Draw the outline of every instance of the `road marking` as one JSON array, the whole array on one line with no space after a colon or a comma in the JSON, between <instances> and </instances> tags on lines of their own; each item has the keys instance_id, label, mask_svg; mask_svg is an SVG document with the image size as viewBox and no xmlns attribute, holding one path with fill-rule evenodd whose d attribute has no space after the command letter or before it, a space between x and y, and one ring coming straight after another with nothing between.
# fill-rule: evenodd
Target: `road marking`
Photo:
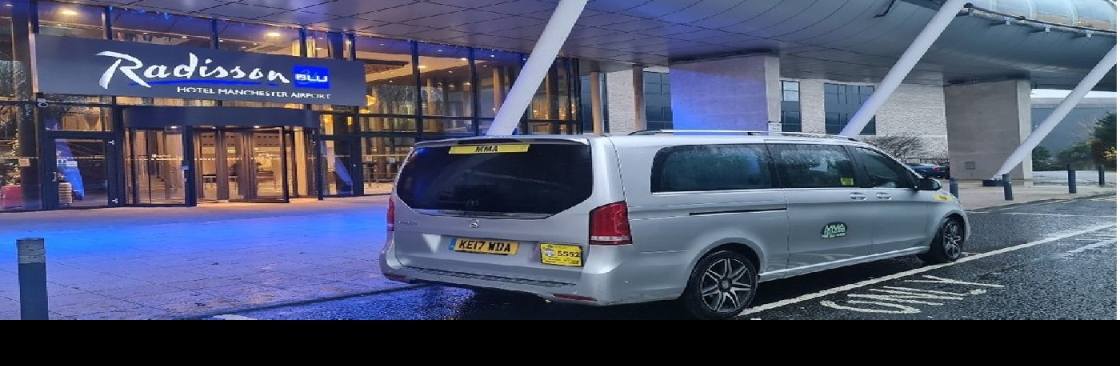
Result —
<instances>
[{"instance_id":1,"label":"road marking","mask_svg":"<svg viewBox=\"0 0 1120 366\"><path fill-rule=\"evenodd\" d=\"M1068 254L1076 254L1090 250L1103 247L1113 245L1117 242L1113 240L1114 241L1104 241L1089 245L1079 248L1066 252Z\"/></svg>"},{"instance_id":2,"label":"road marking","mask_svg":"<svg viewBox=\"0 0 1120 366\"><path fill-rule=\"evenodd\" d=\"M1116 218L1115 214L1111 216L1093 215L1086 215L1064 214L1040 213L1025 213L1011 212L1009 213L1001 213L1006 215L1021 216L1038 216L1061 217L1091 218Z\"/></svg>"},{"instance_id":3,"label":"road marking","mask_svg":"<svg viewBox=\"0 0 1120 366\"><path fill-rule=\"evenodd\" d=\"M1033 242L966 257L950 263L923 267L891 275L834 288L793 298L746 309L739 316L747 315L790 305L864 287L917 274L931 271L989 257L997 255L1029 248L1062 240L1106 229L1116 228L1117 224L1112 224L1053 237Z\"/></svg>"},{"instance_id":4,"label":"road marking","mask_svg":"<svg viewBox=\"0 0 1120 366\"><path fill-rule=\"evenodd\" d=\"M219 320L259 320L257 319L243 316L230 314L225 314L227 315L221 315L215 316L212 318Z\"/></svg>"}]
</instances>

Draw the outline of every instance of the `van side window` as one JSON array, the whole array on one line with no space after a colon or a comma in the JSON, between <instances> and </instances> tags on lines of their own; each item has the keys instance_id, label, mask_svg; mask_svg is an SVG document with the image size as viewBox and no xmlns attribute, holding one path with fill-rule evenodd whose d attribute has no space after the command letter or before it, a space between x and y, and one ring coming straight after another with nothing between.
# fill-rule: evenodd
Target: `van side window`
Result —
<instances>
[{"instance_id":1,"label":"van side window","mask_svg":"<svg viewBox=\"0 0 1120 366\"><path fill-rule=\"evenodd\" d=\"M801 144L775 144L771 147L778 170L782 177L784 186L790 188L853 188L857 187L855 168L852 159L842 146Z\"/></svg>"},{"instance_id":2,"label":"van side window","mask_svg":"<svg viewBox=\"0 0 1120 366\"><path fill-rule=\"evenodd\" d=\"M910 171L894 160L878 152L865 148L854 148L856 154L864 166L867 176L864 185L868 188L911 188L917 185L913 176Z\"/></svg>"},{"instance_id":3,"label":"van side window","mask_svg":"<svg viewBox=\"0 0 1120 366\"><path fill-rule=\"evenodd\" d=\"M761 189L774 188L769 156L767 150L762 145L698 145L670 147L660 150L655 157L651 177L651 193Z\"/></svg>"}]
</instances>

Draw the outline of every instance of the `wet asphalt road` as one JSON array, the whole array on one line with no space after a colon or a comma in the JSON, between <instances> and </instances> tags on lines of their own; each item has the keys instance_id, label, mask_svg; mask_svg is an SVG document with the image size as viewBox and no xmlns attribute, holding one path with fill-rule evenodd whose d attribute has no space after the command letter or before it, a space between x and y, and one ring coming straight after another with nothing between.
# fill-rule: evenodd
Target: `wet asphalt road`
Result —
<instances>
[{"instance_id":1,"label":"wet asphalt road","mask_svg":"<svg viewBox=\"0 0 1120 366\"><path fill-rule=\"evenodd\" d=\"M1116 197L1027 204L970 213L974 233L966 248L966 258L947 266L924 266L915 258L892 259L762 284L753 304L740 319L783 320L862 320L962 319L1091 320L1117 319ZM221 315L202 320L491 320L537 319L548 320L649 319L689 319L670 302L600 308L548 303L530 296L478 293L472 290L423 285L417 288L357 297Z\"/></svg>"}]
</instances>

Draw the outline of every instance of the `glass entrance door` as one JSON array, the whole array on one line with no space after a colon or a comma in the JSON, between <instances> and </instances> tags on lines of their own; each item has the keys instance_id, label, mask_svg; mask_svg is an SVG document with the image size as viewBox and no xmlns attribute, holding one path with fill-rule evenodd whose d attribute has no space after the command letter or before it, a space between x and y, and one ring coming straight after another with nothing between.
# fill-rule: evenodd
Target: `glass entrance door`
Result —
<instances>
[{"instance_id":1,"label":"glass entrance door","mask_svg":"<svg viewBox=\"0 0 1120 366\"><path fill-rule=\"evenodd\" d=\"M284 141L281 128L215 128L211 129L200 129L195 134L196 158L199 202L288 202L288 195L285 186L287 160L284 155Z\"/></svg>"},{"instance_id":2,"label":"glass entrance door","mask_svg":"<svg viewBox=\"0 0 1120 366\"><path fill-rule=\"evenodd\" d=\"M184 165L184 135L181 131L143 130L129 131L125 152L127 164L125 170L128 189L126 194L127 204L136 205L187 205L186 173L183 169Z\"/></svg>"},{"instance_id":3,"label":"glass entrance door","mask_svg":"<svg viewBox=\"0 0 1120 366\"><path fill-rule=\"evenodd\" d=\"M113 184L116 171L108 157L110 152L109 141L102 139L80 138L56 138L53 142L56 162L52 181L56 195L45 201L57 202L57 207L61 208L117 206L121 201L114 195Z\"/></svg>"}]
</instances>

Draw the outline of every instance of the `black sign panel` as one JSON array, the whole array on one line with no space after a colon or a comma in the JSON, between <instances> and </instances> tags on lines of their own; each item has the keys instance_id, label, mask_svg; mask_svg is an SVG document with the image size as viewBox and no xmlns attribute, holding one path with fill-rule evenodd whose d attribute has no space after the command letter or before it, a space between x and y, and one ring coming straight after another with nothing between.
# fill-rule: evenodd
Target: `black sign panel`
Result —
<instances>
[{"instance_id":1,"label":"black sign panel","mask_svg":"<svg viewBox=\"0 0 1120 366\"><path fill-rule=\"evenodd\" d=\"M361 62L248 53L221 50L180 47L129 42L88 39L35 34L34 44L36 91L49 94L103 95L118 96L155 97L355 106L366 106L364 68Z\"/></svg>"}]
</instances>

